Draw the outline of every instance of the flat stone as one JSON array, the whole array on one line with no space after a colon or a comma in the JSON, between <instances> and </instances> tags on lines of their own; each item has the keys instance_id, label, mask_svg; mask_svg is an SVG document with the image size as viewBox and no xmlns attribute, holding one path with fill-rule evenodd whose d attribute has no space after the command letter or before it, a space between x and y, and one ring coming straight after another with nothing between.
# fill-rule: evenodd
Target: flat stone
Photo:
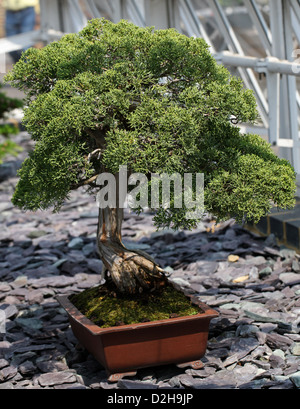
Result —
<instances>
[{"instance_id":1,"label":"flat stone","mask_svg":"<svg viewBox=\"0 0 300 409\"><path fill-rule=\"evenodd\" d=\"M53 264L53 267L57 268L59 267L67 261L69 259L63 258L57 261Z\"/></svg>"},{"instance_id":2,"label":"flat stone","mask_svg":"<svg viewBox=\"0 0 300 409\"><path fill-rule=\"evenodd\" d=\"M285 366L285 362L283 358L277 355L273 354L269 357L269 363L270 363L272 368L283 368Z\"/></svg>"},{"instance_id":3,"label":"flat stone","mask_svg":"<svg viewBox=\"0 0 300 409\"><path fill-rule=\"evenodd\" d=\"M40 320L36 318L16 318L15 321L15 323L24 328L31 330L38 330L42 328L43 328L43 322Z\"/></svg>"},{"instance_id":4,"label":"flat stone","mask_svg":"<svg viewBox=\"0 0 300 409\"><path fill-rule=\"evenodd\" d=\"M122 389L157 389L159 385L155 385L151 383L145 382L136 381L132 380L122 379L118 381L117 386Z\"/></svg>"},{"instance_id":5,"label":"flat stone","mask_svg":"<svg viewBox=\"0 0 300 409\"><path fill-rule=\"evenodd\" d=\"M272 270L273 271L271 267L265 267L267 268L262 268L264 269L260 270L258 274L260 279L262 279L272 274Z\"/></svg>"},{"instance_id":6,"label":"flat stone","mask_svg":"<svg viewBox=\"0 0 300 409\"><path fill-rule=\"evenodd\" d=\"M255 280L259 278L258 268L254 266L252 266L249 271L249 276L251 280Z\"/></svg>"},{"instance_id":7,"label":"flat stone","mask_svg":"<svg viewBox=\"0 0 300 409\"><path fill-rule=\"evenodd\" d=\"M43 307L41 305L35 304L36 305L29 306L25 309L21 309L18 315L18 319L19 317L24 318L28 318L40 316L44 311Z\"/></svg>"},{"instance_id":8,"label":"flat stone","mask_svg":"<svg viewBox=\"0 0 300 409\"><path fill-rule=\"evenodd\" d=\"M52 343L54 344L49 344L33 345L16 347L16 348L14 351L14 353L23 353L35 351L43 351L57 348L57 344Z\"/></svg>"},{"instance_id":9,"label":"flat stone","mask_svg":"<svg viewBox=\"0 0 300 409\"><path fill-rule=\"evenodd\" d=\"M284 361L285 358L285 353L284 351L280 349L277 349L273 351L273 355L281 357Z\"/></svg>"},{"instance_id":10,"label":"flat stone","mask_svg":"<svg viewBox=\"0 0 300 409\"><path fill-rule=\"evenodd\" d=\"M22 275L18 276L13 282L12 285L15 287L23 287L27 285L28 281L28 280L26 275Z\"/></svg>"},{"instance_id":11,"label":"flat stone","mask_svg":"<svg viewBox=\"0 0 300 409\"><path fill-rule=\"evenodd\" d=\"M24 361L18 368L19 372L23 375L29 376L27 375L33 374L35 373L37 368L36 367L33 363L32 361Z\"/></svg>"},{"instance_id":12,"label":"flat stone","mask_svg":"<svg viewBox=\"0 0 300 409\"><path fill-rule=\"evenodd\" d=\"M241 305L238 303L228 303L220 305L220 309L225 310L233 310L237 311L241 309Z\"/></svg>"},{"instance_id":13,"label":"flat stone","mask_svg":"<svg viewBox=\"0 0 300 409\"><path fill-rule=\"evenodd\" d=\"M8 366L9 366L9 362L8 361L4 359L0 359L0 369L2 369Z\"/></svg>"},{"instance_id":14,"label":"flat stone","mask_svg":"<svg viewBox=\"0 0 300 409\"><path fill-rule=\"evenodd\" d=\"M15 260L11 261L10 271L12 272L22 270L25 268L30 260L29 258L26 258L20 261L17 257Z\"/></svg>"},{"instance_id":15,"label":"flat stone","mask_svg":"<svg viewBox=\"0 0 300 409\"><path fill-rule=\"evenodd\" d=\"M49 360L43 361L38 361L37 359L36 365L40 371L46 373L55 372L64 371L68 370L68 367L66 363L62 361L53 361Z\"/></svg>"},{"instance_id":16,"label":"flat stone","mask_svg":"<svg viewBox=\"0 0 300 409\"><path fill-rule=\"evenodd\" d=\"M189 369L188 369L185 371L187 375L193 376L195 378L206 378L212 375L216 372L216 368L207 366L199 370Z\"/></svg>"},{"instance_id":17,"label":"flat stone","mask_svg":"<svg viewBox=\"0 0 300 409\"><path fill-rule=\"evenodd\" d=\"M247 363L243 366L236 366L233 370L236 381L237 386L240 386L251 381L258 375L264 372L264 370L258 368L254 365L250 363Z\"/></svg>"},{"instance_id":18,"label":"flat stone","mask_svg":"<svg viewBox=\"0 0 300 409\"><path fill-rule=\"evenodd\" d=\"M265 305L259 302L246 301L242 301L240 304L243 311L250 311L256 313L267 314L268 312L268 311L265 306Z\"/></svg>"},{"instance_id":19,"label":"flat stone","mask_svg":"<svg viewBox=\"0 0 300 409\"><path fill-rule=\"evenodd\" d=\"M294 288L296 287L286 287L280 292L287 298L294 299L296 294L295 295L295 291Z\"/></svg>"},{"instance_id":20,"label":"flat stone","mask_svg":"<svg viewBox=\"0 0 300 409\"><path fill-rule=\"evenodd\" d=\"M34 230L27 234L27 237L33 239L34 239L45 236L46 234L47 236L47 232L43 230Z\"/></svg>"},{"instance_id":21,"label":"flat stone","mask_svg":"<svg viewBox=\"0 0 300 409\"><path fill-rule=\"evenodd\" d=\"M89 270L90 270L96 273L100 274L102 270L103 266L102 260L93 258L94 259L88 259L87 263L88 265Z\"/></svg>"},{"instance_id":22,"label":"flat stone","mask_svg":"<svg viewBox=\"0 0 300 409\"><path fill-rule=\"evenodd\" d=\"M245 309L244 310L245 315L252 319L256 322L269 323L278 323L279 321L279 320L270 316L265 315L261 315L252 311L249 311Z\"/></svg>"},{"instance_id":23,"label":"flat stone","mask_svg":"<svg viewBox=\"0 0 300 409\"><path fill-rule=\"evenodd\" d=\"M296 373L292 375L291 375L289 379L291 380L296 387L296 388L300 389L300 371Z\"/></svg>"},{"instance_id":24,"label":"flat stone","mask_svg":"<svg viewBox=\"0 0 300 409\"><path fill-rule=\"evenodd\" d=\"M228 357L223 363L224 367L230 366L231 365L236 362L237 362L249 354L256 348L257 348L259 344L257 340L254 338L251 337L247 338L237 338L234 340L230 349L230 353Z\"/></svg>"},{"instance_id":25,"label":"flat stone","mask_svg":"<svg viewBox=\"0 0 300 409\"><path fill-rule=\"evenodd\" d=\"M88 212L81 212L79 217L82 218L98 218L98 211L92 211Z\"/></svg>"},{"instance_id":26,"label":"flat stone","mask_svg":"<svg viewBox=\"0 0 300 409\"><path fill-rule=\"evenodd\" d=\"M300 343L295 343L292 348L291 351L292 354L298 356L300 356Z\"/></svg>"},{"instance_id":27,"label":"flat stone","mask_svg":"<svg viewBox=\"0 0 300 409\"><path fill-rule=\"evenodd\" d=\"M30 360L35 358L36 357L36 353L32 351L27 351L29 352L21 353L16 353L13 357L11 361L11 363L13 366L17 366L17 367L26 361L30 361Z\"/></svg>"},{"instance_id":28,"label":"flat stone","mask_svg":"<svg viewBox=\"0 0 300 409\"><path fill-rule=\"evenodd\" d=\"M241 325L237 328L236 335L237 336L239 336L243 338L246 337L251 336L255 334L259 331L258 327L254 325Z\"/></svg>"},{"instance_id":29,"label":"flat stone","mask_svg":"<svg viewBox=\"0 0 300 409\"><path fill-rule=\"evenodd\" d=\"M288 358L287 361L287 365L285 369L284 370L284 375L291 375L297 372L299 368L299 360L297 357L297 361L293 362L289 362Z\"/></svg>"},{"instance_id":30,"label":"flat stone","mask_svg":"<svg viewBox=\"0 0 300 409\"><path fill-rule=\"evenodd\" d=\"M260 323L258 324L260 331L261 331L265 333L269 333L277 329L277 324L271 323Z\"/></svg>"},{"instance_id":31,"label":"flat stone","mask_svg":"<svg viewBox=\"0 0 300 409\"><path fill-rule=\"evenodd\" d=\"M50 239L46 240L40 240L38 243L39 248L44 249L49 249L54 247L55 245L55 243ZM56 243L57 245L57 242Z\"/></svg>"},{"instance_id":32,"label":"flat stone","mask_svg":"<svg viewBox=\"0 0 300 409\"><path fill-rule=\"evenodd\" d=\"M171 281L178 285L178 286L183 287L189 287L190 285L190 283L188 281L178 277L171 277L170 280Z\"/></svg>"},{"instance_id":33,"label":"flat stone","mask_svg":"<svg viewBox=\"0 0 300 409\"><path fill-rule=\"evenodd\" d=\"M54 389L89 389L88 387L78 382L74 382L76 383L68 384L54 385Z\"/></svg>"},{"instance_id":34,"label":"flat stone","mask_svg":"<svg viewBox=\"0 0 300 409\"><path fill-rule=\"evenodd\" d=\"M2 293L7 292L11 290L11 286L7 283L3 282L2 284L0 281L0 293Z\"/></svg>"},{"instance_id":35,"label":"flat stone","mask_svg":"<svg viewBox=\"0 0 300 409\"><path fill-rule=\"evenodd\" d=\"M215 374L204 379L197 379L190 377L186 375L180 378L180 381L183 386L194 389L234 389L236 386L236 380L232 372L224 369L215 373Z\"/></svg>"},{"instance_id":36,"label":"flat stone","mask_svg":"<svg viewBox=\"0 0 300 409\"><path fill-rule=\"evenodd\" d=\"M237 249L238 248L240 243L239 240L233 240L229 241L224 241L222 244L223 249L226 250L232 251Z\"/></svg>"},{"instance_id":37,"label":"flat stone","mask_svg":"<svg viewBox=\"0 0 300 409\"><path fill-rule=\"evenodd\" d=\"M14 377L17 373L17 368L16 368L12 366L7 366L9 367L6 367L1 370L0 371L0 382L2 382L10 379Z\"/></svg>"},{"instance_id":38,"label":"flat stone","mask_svg":"<svg viewBox=\"0 0 300 409\"><path fill-rule=\"evenodd\" d=\"M280 250L280 254L281 258L288 259L293 259L295 257L296 253L296 251L289 249L285 248L287 249L284 249Z\"/></svg>"},{"instance_id":39,"label":"flat stone","mask_svg":"<svg viewBox=\"0 0 300 409\"><path fill-rule=\"evenodd\" d=\"M268 247L269 246L271 246L272 247L277 245L277 242L276 237L273 233L269 235L266 240L265 239L264 245Z\"/></svg>"},{"instance_id":40,"label":"flat stone","mask_svg":"<svg viewBox=\"0 0 300 409\"><path fill-rule=\"evenodd\" d=\"M47 373L40 375L37 379L39 384L44 387L48 386L59 385L67 383L74 383L77 381L76 377L73 372L63 371L59 372Z\"/></svg>"},{"instance_id":41,"label":"flat stone","mask_svg":"<svg viewBox=\"0 0 300 409\"><path fill-rule=\"evenodd\" d=\"M4 304L0 306L0 310L3 310L5 314L6 319L9 319L15 317L18 313L19 312L18 309L15 304Z\"/></svg>"},{"instance_id":42,"label":"flat stone","mask_svg":"<svg viewBox=\"0 0 300 409\"><path fill-rule=\"evenodd\" d=\"M26 276L27 274L29 280L28 282L29 284L32 279L36 280L40 278L44 278L45 277L58 275L61 273L60 272L57 268L52 265L44 265L35 269L26 270Z\"/></svg>"},{"instance_id":43,"label":"flat stone","mask_svg":"<svg viewBox=\"0 0 300 409\"><path fill-rule=\"evenodd\" d=\"M0 383L0 389L14 389L13 383L9 382L4 382L6 383Z\"/></svg>"},{"instance_id":44,"label":"flat stone","mask_svg":"<svg viewBox=\"0 0 300 409\"><path fill-rule=\"evenodd\" d=\"M296 273L300 273L300 264L298 260L293 260L292 265L292 270L296 272Z\"/></svg>"},{"instance_id":45,"label":"flat stone","mask_svg":"<svg viewBox=\"0 0 300 409\"><path fill-rule=\"evenodd\" d=\"M199 385L201 381L198 379L194 379L194 377L190 375L185 374L178 377L180 381L180 383L184 386L189 388L193 388L198 385Z\"/></svg>"},{"instance_id":46,"label":"flat stone","mask_svg":"<svg viewBox=\"0 0 300 409\"><path fill-rule=\"evenodd\" d=\"M198 274L200 275L204 275L213 274L217 271L218 267L218 263L214 261L198 261L194 263L191 263L189 266L189 270L194 271Z\"/></svg>"},{"instance_id":47,"label":"flat stone","mask_svg":"<svg viewBox=\"0 0 300 409\"><path fill-rule=\"evenodd\" d=\"M284 284L289 285L295 285L300 284L300 274L294 273L283 273L279 275L279 278Z\"/></svg>"},{"instance_id":48,"label":"flat stone","mask_svg":"<svg viewBox=\"0 0 300 409\"><path fill-rule=\"evenodd\" d=\"M51 277L47 277L34 280L30 280L30 282L31 286L35 288L46 287L55 287L59 288L66 287L75 283L75 279L73 277L69 277L64 275L58 275L60 276Z\"/></svg>"},{"instance_id":49,"label":"flat stone","mask_svg":"<svg viewBox=\"0 0 300 409\"><path fill-rule=\"evenodd\" d=\"M95 244L93 243L89 243L85 245L82 248L82 253L85 254L83 255L87 257L89 256L94 252L95 248Z\"/></svg>"},{"instance_id":50,"label":"flat stone","mask_svg":"<svg viewBox=\"0 0 300 409\"><path fill-rule=\"evenodd\" d=\"M262 265L266 263L266 261L265 257L261 256L256 256L258 257L252 257L248 259L245 260L244 263L249 265L254 266Z\"/></svg>"},{"instance_id":51,"label":"flat stone","mask_svg":"<svg viewBox=\"0 0 300 409\"><path fill-rule=\"evenodd\" d=\"M81 238L77 237L78 238L73 238L68 244L68 248L73 249L73 250L76 249L82 249L82 248L84 244L84 242Z\"/></svg>"},{"instance_id":52,"label":"flat stone","mask_svg":"<svg viewBox=\"0 0 300 409\"><path fill-rule=\"evenodd\" d=\"M179 388L181 387L180 378L177 376L172 377L168 382L167 385L173 388Z\"/></svg>"},{"instance_id":53,"label":"flat stone","mask_svg":"<svg viewBox=\"0 0 300 409\"><path fill-rule=\"evenodd\" d=\"M280 256L280 254L279 250L278 250L275 248L269 247L271 246L267 246L265 247L264 248L264 252L272 256Z\"/></svg>"},{"instance_id":54,"label":"flat stone","mask_svg":"<svg viewBox=\"0 0 300 409\"><path fill-rule=\"evenodd\" d=\"M107 389L109 390L114 389L118 389L117 384L115 383L111 383L102 381L98 384L97 385L97 390L98 388L103 389Z\"/></svg>"},{"instance_id":55,"label":"flat stone","mask_svg":"<svg viewBox=\"0 0 300 409\"><path fill-rule=\"evenodd\" d=\"M24 297L28 294L29 290L26 288L15 288L15 289L9 292L10 297L11 296L15 296L17 297L26 298Z\"/></svg>"},{"instance_id":56,"label":"flat stone","mask_svg":"<svg viewBox=\"0 0 300 409\"><path fill-rule=\"evenodd\" d=\"M41 291L37 290L31 290L33 291L28 291L30 292L26 295L25 300L29 302L29 304L41 304L44 299L43 293Z\"/></svg>"},{"instance_id":57,"label":"flat stone","mask_svg":"<svg viewBox=\"0 0 300 409\"><path fill-rule=\"evenodd\" d=\"M146 251L150 249L151 249L151 247L150 245L145 243L141 243L130 241L131 242L124 240L123 239L123 243L125 247L129 250L139 250Z\"/></svg>"},{"instance_id":58,"label":"flat stone","mask_svg":"<svg viewBox=\"0 0 300 409\"><path fill-rule=\"evenodd\" d=\"M281 349L285 351L287 349L293 344L293 341L289 338L285 336L280 335L275 333L271 333L266 335L266 342L271 348L276 349Z\"/></svg>"},{"instance_id":59,"label":"flat stone","mask_svg":"<svg viewBox=\"0 0 300 409\"><path fill-rule=\"evenodd\" d=\"M11 343L5 340L6 341L0 341L0 357L2 353L3 355L8 351L11 349L12 345Z\"/></svg>"}]
</instances>

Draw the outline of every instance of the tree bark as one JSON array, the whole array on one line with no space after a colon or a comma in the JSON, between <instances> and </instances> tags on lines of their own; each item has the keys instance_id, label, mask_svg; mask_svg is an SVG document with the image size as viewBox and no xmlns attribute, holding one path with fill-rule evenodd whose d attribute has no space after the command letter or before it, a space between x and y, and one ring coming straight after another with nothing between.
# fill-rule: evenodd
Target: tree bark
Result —
<instances>
[{"instance_id":1,"label":"tree bark","mask_svg":"<svg viewBox=\"0 0 300 409\"><path fill-rule=\"evenodd\" d=\"M123 209L111 208L108 207L104 209L99 209L97 240L99 253L104 265L104 272L107 278L111 279L116 286L119 292L131 294L138 294L144 291L152 291L166 285L166 277L161 269L149 255L141 251L133 251L126 249L122 242L121 232L123 216Z\"/></svg>"}]
</instances>

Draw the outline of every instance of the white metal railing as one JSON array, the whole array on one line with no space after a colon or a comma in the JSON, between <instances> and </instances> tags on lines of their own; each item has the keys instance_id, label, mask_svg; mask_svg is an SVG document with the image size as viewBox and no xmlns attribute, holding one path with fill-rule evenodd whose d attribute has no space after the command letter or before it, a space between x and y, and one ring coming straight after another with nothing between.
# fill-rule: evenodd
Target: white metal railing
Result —
<instances>
[{"instance_id":1,"label":"white metal railing","mask_svg":"<svg viewBox=\"0 0 300 409\"><path fill-rule=\"evenodd\" d=\"M300 176L300 146L299 142L300 98L297 88L297 78L300 74L300 0L269 0L262 10L258 0L243 0L243 7L230 10L243 10L249 17L257 34L265 56L247 55L231 23L230 14L226 8L222 7L219 0L75 0L40 0L41 8L41 31L0 40L0 59L2 53L20 49L37 41L49 42L60 37L65 32L77 32L86 25L88 19L104 16L116 22L123 18L130 20L139 26L153 25L157 28L174 27L189 36L197 36L205 39L217 61L237 71L247 87L252 89L256 96L262 122L268 132L269 142L280 148L279 154L292 162L296 171ZM223 46L216 49L215 36L222 36ZM266 78L263 88L257 74L263 74ZM268 11L269 18L267 23L263 11ZM294 46L297 39L299 45ZM212 34L211 27L215 27Z\"/></svg>"}]
</instances>

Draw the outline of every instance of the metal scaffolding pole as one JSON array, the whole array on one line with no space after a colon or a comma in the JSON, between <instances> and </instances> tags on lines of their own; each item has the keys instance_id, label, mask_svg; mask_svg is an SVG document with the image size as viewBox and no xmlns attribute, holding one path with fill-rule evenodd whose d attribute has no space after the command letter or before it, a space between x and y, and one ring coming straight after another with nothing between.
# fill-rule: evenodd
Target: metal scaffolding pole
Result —
<instances>
[{"instance_id":1,"label":"metal scaffolding pole","mask_svg":"<svg viewBox=\"0 0 300 409\"><path fill-rule=\"evenodd\" d=\"M231 52L244 56L244 52L235 34L225 13L221 6L217 0L211 0L209 4L212 9L214 13L214 16L218 23L220 30L225 38L229 48ZM244 69L238 68L239 73L245 84L248 88L253 89L257 98L258 105L262 121L267 128L268 125L268 105L264 95L261 90L261 88L256 79L255 75L251 69Z\"/></svg>"},{"instance_id":2,"label":"metal scaffolding pole","mask_svg":"<svg viewBox=\"0 0 300 409\"><path fill-rule=\"evenodd\" d=\"M194 36L203 38L210 47L211 52L215 52L215 49L202 23L196 14L193 7L191 0L179 0L179 9L180 17L184 24L187 32L189 36Z\"/></svg>"},{"instance_id":3,"label":"metal scaffolding pole","mask_svg":"<svg viewBox=\"0 0 300 409\"><path fill-rule=\"evenodd\" d=\"M295 169L296 173L300 173L299 141L298 114L296 90L297 90L295 77L283 75L281 79L280 90L280 122L279 136L280 140L289 139L293 140L293 149L283 148L280 149L280 156L285 158L291 161ZM289 2L285 0L272 0L270 3L270 20L272 35L272 54L276 57L282 60L292 60L293 50L293 36L291 22L291 10ZM269 88L272 89L272 83Z\"/></svg>"},{"instance_id":4,"label":"metal scaffolding pole","mask_svg":"<svg viewBox=\"0 0 300 409\"><path fill-rule=\"evenodd\" d=\"M144 2L145 10L145 20L146 26L155 26L155 29L166 29L172 27L178 29L180 32L179 11L178 4L178 0L147 0Z\"/></svg>"},{"instance_id":5,"label":"metal scaffolding pole","mask_svg":"<svg viewBox=\"0 0 300 409\"><path fill-rule=\"evenodd\" d=\"M244 0L244 3L255 26L258 32L260 38L265 48L266 52L267 55L271 55L272 43L272 35L270 30L266 23L266 22L255 0Z\"/></svg>"}]
</instances>

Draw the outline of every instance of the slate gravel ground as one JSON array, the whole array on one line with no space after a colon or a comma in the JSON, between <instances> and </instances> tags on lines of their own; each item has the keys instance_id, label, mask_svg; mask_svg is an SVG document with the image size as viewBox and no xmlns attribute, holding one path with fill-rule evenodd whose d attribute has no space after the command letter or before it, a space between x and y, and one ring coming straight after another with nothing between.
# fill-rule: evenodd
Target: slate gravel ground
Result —
<instances>
[{"instance_id":1,"label":"slate gravel ground","mask_svg":"<svg viewBox=\"0 0 300 409\"><path fill-rule=\"evenodd\" d=\"M231 220L217 226L207 217L194 232L155 231L148 213L138 216L126 211L123 232L124 244L147 251L166 269L172 280L219 312L220 316L211 322L207 352L203 360L203 369L180 369L173 365L139 370L134 378L125 378L116 383L109 383L105 371L95 359L79 346L71 331L66 314L56 301L56 295L74 293L98 284L101 279L97 272L102 268L95 247L97 212L95 200L81 191L73 192L71 199L59 214L46 212L25 213L13 207L10 200L17 179L13 171L0 185L0 389L134 389L138 388L209 389L300 389L300 257L295 251L277 246L273 236L262 238L237 225ZM23 160L30 146L27 135L23 133L18 136L26 150L15 160Z\"/></svg>"}]
</instances>

